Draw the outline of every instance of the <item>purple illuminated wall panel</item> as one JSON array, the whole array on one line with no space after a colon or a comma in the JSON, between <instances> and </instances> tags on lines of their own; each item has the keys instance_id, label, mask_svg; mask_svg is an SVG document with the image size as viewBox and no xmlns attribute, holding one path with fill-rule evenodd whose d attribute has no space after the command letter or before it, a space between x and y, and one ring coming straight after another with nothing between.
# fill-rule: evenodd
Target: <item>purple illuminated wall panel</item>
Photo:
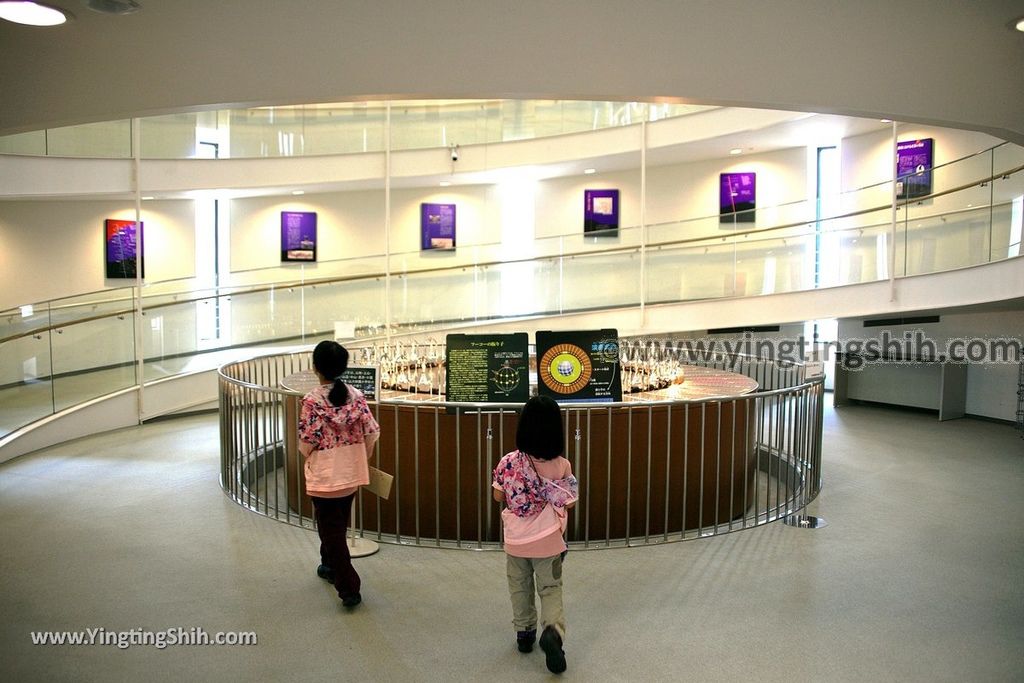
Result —
<instances>
[{"instance_id":1,"label":"purple illuminated wall panel","mask_svg":"<svg viewBox=\"0 0 1024 683\"><path fill-rule=\"evenodd\" d=\"M584 223L584 234L591 236L600 236L617 237L619 225L619 189L597 189L595 190L585 190Z\"/></svg>"},{"instance_id":2,"label":"purple illuminated wall panel","mask_svg":"<svg viewBox=\"0 0 1024 683\"><path fill-rule=\"evenodd\" d=\"M139 228L136 232L136 221L109 219L105 220L105 270L107 278L136 278L136 256L141 268L141 276L145 276L143 252L143 223L139 223Z\"/></svg>"},{"instance_id":3,"label":"purple illuminated wall panel","mask_svg":"<svg viewBox=\"0 0 1024 683\"><path fill-rule=\"evenodd\" d=\"M317 214L313 212L291 212L283 211L281 215L281 262L315 262L317 258Z\"/></svg>"},{"instance_id":4,"label":"purple illuminated wall panel","mask_svg":"<svg viewBox=\"0 0 1024 683\"><path fill-rule=\"evenodd\" d=\"M421 250L441 250L454 249L456 245L456 204L446 204L421 203Z\"/></svg>"},{"instance_id":5,"label":"purple illuminated wall panel","mask_svg":"<svg viewBox=\"0 0 1024 683\"><path fill-rule=\"evenodd\" d=\"M720 173L720 221L725 222L755 222L756 194L756 174L752 172Z\"/></svg>"},{"instance_id":6,"label":"purple illuminated wall panel","mask_svg":"<svg viewBox=\"0 0 1024 683\"><path fill-rule=\"evenodd\" d=\"M917 140L897 142L897 199L910 199L929 195L932 191L932 176L934 139L929 138Z\"/></svg>"}]
</instances>

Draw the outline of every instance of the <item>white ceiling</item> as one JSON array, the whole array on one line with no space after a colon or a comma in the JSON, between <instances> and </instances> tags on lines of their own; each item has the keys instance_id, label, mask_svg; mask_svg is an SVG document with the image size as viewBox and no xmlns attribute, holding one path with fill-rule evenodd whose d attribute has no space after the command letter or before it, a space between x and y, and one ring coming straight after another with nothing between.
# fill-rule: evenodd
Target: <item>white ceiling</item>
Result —
<instances>
[{"instance_id":1,"label":"white ceiling","mask_svg":"<svg viewBox=\"0 0 1024 683\"><path fill-rule=\"evenodd\" d=\"M304 0L298 3L245 0L140 0L141 10L126 16L101 15L75 0L48 0L76 15L67 25L46 30L0 22L0 134L87 122L219 107L425 97L671 101L849 115L981 130L1011 141L1024 143L1024 36L1007 25L1024 12L1020 0L937 2L933 0L732 0L728 2L585 0L433 0L429 4L396 0Z\"/></svg>"}]
</instances>

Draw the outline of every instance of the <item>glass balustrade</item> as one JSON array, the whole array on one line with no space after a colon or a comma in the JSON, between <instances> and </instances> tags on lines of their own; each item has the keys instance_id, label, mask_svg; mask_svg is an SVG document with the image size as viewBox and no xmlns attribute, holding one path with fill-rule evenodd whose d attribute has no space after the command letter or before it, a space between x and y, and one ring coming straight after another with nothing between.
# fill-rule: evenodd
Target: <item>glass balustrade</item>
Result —
<instances>
[{"instance_id":1,"label":"glass balustrade","mask_svg":"<svg viewBox=\"0 0 1024 683\"><path fill-rule=\"evenodd\" d=\"M311 263L235 269L218 277L191 277L146 283L141 290L142 316L137 311L139 292L131 285L0 311L0 437L49 414L137 384L138 358L144 360L144 383L214 366L217 352L245 347L301 344L334 333L336 323L362 337L386 334L389 321L392 331L435 330L465 322L738 296L755 296L855 284L964 268L1018 256L1024 215L1024 150L1006 144L932 169L932 193L891 204L893 182L880 183L841 194L825 208L804 200L757 208L755 223L730 223L713 214L638 226L633 215L612 237L596 237L558 221L543 227L548 234L517 243L485 238L501 231L484 228L453 251L430 253L415 248L354 256ZM473 119L483 130L472 133L487 139L583 126L586 107L552 106L546 108L547 125L512 130L511 122L539 115L497 108ZM429 118L408 118L408 145L431 136ZM191 144L184 133L160 153L173 156ZM191 120L146 122L185 132L196 124ZM619 176L608 183L639 185L639 169L635 177ZM630 112L604 112L602 121L619 120ZM495 202L483 212L486 217L502 212Z\"/></svg>"},{"instance_id":2,"label":"glass balustrade","mask_svg":"<svg viewBox=\"0 0 1024 683\"><path fill-rule=\"evenodd\" d=\"M163 115L140 119L141 159L179 159L200 157L199 144L217 145L217 158L268 158L378 152L385 150L389 104L380 101L271 107ZM699 113L717 107L702 105L574 101L468 100L417 100L391 102L391 150L406 150L495 143L532 139L617 127ZM0 137L0 154L127 159L133 157L131 122L125 120L56 128Z\"/></svg>"}]
</instances>

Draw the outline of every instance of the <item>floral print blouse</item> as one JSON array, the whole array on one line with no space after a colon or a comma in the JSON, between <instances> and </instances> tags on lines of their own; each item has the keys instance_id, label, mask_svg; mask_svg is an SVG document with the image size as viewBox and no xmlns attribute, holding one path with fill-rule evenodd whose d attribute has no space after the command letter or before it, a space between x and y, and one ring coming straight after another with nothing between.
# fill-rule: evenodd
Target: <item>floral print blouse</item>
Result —
<instances>
[{"instance_id":1,"label":"floral print blouse","mask_svg":"<svg viewBox=\"0 0 1024 683\"><path fill-rule=\"evenodd\" d=\"M499 462L494 471L494 487L503 490L507 507L518 517L530 517L539 513L549 502L556 507L562 507L578 498L578 484L576 479L571 473L571 466L565 458L559 457L544 464L562 464L560 477L550 479L541 477L527 454L517 450L506 454Z\"/></svg>"},{"instance_id":2,"label":"floral print blouse","mask_svg":"<svg viewBox=\"0 0 1024 683\"><path fill-rule=\"evenodd\" d=\"M328 384L317 387L303 397L301 406L298 430L299 440L310 444L317 450L324 450L343 445L363 443L367 434L379 432L379 427L372 415L365 399L360 391L350 385L347 386L349 395L346 403L341 406L335 406L327 399L332 386Z\"/></svg>"}]
</instances>

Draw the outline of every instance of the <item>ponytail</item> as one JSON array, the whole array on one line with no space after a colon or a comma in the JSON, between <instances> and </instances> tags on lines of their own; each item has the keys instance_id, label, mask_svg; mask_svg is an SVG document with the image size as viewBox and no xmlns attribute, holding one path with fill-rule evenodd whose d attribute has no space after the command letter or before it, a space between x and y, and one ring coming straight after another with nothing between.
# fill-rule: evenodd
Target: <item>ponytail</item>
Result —
<instances>
[{"instance_id":1,"label":"ponytail","mask_svg":"<svg viewBox=\"0 0 1024 683\"><path fill-rule=\"evenodd\" d=\"M348 401L349 393L347 385L341 380L341 376L348 367L349 353L345 348L336 342L325 340L316 345L312 355L313 364L317 371L325 378L333 378L333 385L328 395L328 399L334 406L339 407L343 405Z\"/></svg>"},{"instance_id":2,"label":"ponytail","mask_svg":"<svg viewBox=\"0 0 1024 683\"><path fill-rule=\"evenodd\" d=\"M335 379L332 387L328 395L328 400L335 406L339 407L345 404L348 400L348 394L349 394L347 386L340 377Z\"/></svg>"}]
</instances>

